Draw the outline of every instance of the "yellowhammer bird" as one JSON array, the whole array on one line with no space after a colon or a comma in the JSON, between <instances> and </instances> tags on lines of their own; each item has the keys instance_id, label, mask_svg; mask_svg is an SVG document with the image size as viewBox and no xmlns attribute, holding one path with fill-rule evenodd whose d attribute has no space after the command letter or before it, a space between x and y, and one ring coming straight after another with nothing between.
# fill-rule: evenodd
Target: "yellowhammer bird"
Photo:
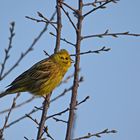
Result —
<instances>
[{"instance_id":1,"label":"yellowhammer bird","mask_svg":"<svg viewBox=\"0 0 140 140\"><path fill-rule=\"evenodd\" d=\"M58 52L43 60L42 60L34 65L29 69L16 78L8 87L9 87L6 91L0 94L0 98L6 95L15 93L20 92L26 92L26 91L31 93L34 95L39 95L41 96L46 95L52 92L53 89L59 85L61 81L68 69L70 67L73 60L71 58L69 54L66 50L63 49Z\"/></svg>"}]
</instances>

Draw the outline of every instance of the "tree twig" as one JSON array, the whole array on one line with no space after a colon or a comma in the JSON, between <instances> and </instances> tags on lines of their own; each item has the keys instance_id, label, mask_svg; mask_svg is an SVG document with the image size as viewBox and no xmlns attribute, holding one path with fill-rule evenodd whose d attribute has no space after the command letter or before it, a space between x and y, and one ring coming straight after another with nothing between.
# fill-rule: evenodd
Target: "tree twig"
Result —
<instances>
[{"instance_id":1,"label":"tree twig","mask_svg":"<svg viewBox=\"0 0 140 140\"><path fill-rule=\"evenodd\" d=\"M54 28L57 32L57 29L54 24L56 24L56 22L53 22L47 19L42 13L38 12L37 11L38 16L42 18L46 21L51 25L53 26L51 27L55 27Z\"/></svg>"},{"instance_id":2,"label":"tree twig","mask_svg":"<svg viewBox=\"0 0 140 140\"><path fill-rule=\"evenodd\" d=\"M13 38L15 35L14 31L15 23L16 22L11 22L11 24L9 25L11 25L9 29L10 30L10 34L8 47L9 48L5 49L5 56L2 64L1 65L0 76L0 80L2 80L2 77L6 63L9 57L10 57L9 53L12 47L12 44Z\"/></svg>"},{"instance_id":3,"label":"tree twig","mask_svg":"<svg viewBox=\"0 0 140 140\"><path fill-rule=\"evenodd\" d=\"M119 36L132 36L139 37L140 35L140 34L132 33L128 32L130 31L123 32L109 33L109 30L106 30L105 32L101 34L97 34L84 36L80 39L86 39L96 37L103 38L101 37L110 36L116 38Z\"/></svg>"},{"instance_id":4,"label":"tree twig","mask_svg":"<svg viewBox=\"0 0 140 140\"><path fill-rule=\"evenodd\" d=\"M44 20L40 19L42 20L34 18L29 16L25 16L25 18L38 22L43 22L48 24L49 23L56 24L56 22L48 21Z\"/></svg>"},{"instance_id":5,"label":"tree twig","mask_svg":"<svg viewBox=\"0 0 140 140\"><path fill-rule=\"evenodd\" d=\"M67 124L68 122L64 120L56 118L57 117L53 117L53 119L57 122L62 122Z\"/></svg>"},{"instance_id":6,"label":"tree twig","mask_svg":"<svg viewBox=\"0 0 140 140\"><path fill-rule=\"evenodd\" d=\"M103 47L97 50L91 50L84 52L82 52L78 54L71 54L71 56L81 55L90 54L90 53L93 54L91 53L99 54L101 52L106 52L111 50L111 48L106 48L104 45Z\"/></svg>"},{"instance_id":7,"label":"tree twig","mask_svg":"<svg viewBox=\"0 0 140 140\"><path fill-rule=\"evenodd\" d=\"M64 38L61 38L59 39L75 47L76 45ZM50 32L50 33L52 36L57 37L54 33Z\"/></svg>"},{"instance_id":8,"label":"tree twig","mask_svg":"<svg viewBox=\"0 0 140 140\"><path fill-rule=\"evenodd\" d=\"M60 112L54 114L47 117L46 120L47 120L56 116L59 116L69 111L69 110L73 110L77 108L73 108L69 109L71 108L66 108L66 109ZM77 102L75 107L76 107L85 102L89 99L89 96L86 96L82 101L78 102Z\"/></svg>"},{"instance_id":9,"label":"tree twig","mask_svg":"<svg viewBox=\"0 0 140 140\"><path fill-rule=\"evenodd\" d=\"M29 103L35 99L35 96L30 97L32 98L27 99L27 100L20 103L16 105L15 106L13 109L19 108L20 107L28 103ZM9 108L7 109L6 109L2 111L0 111L0 114L2 114L7 112L11 109Z\"/></svg>"},{"instance_id":10,"label":"tree twig","mask_svg":"<svg viewBox=\"0 0 140 140\"><path fill-rule=\"evenodd\" d=\"M71 139L74 140L79 140L88 139L92 137L95 137L100 138L102 134L103 135L104 134L117 133L117 131L115 130L110 130L106 129L102 131L97 133L92 133L94 134L88 133L87 135L77 138Z\"/></svg>"},{"instance_id":11,"label":"tree twig","mask_svg":"<svg viewBox=\"0 0 140 140\"><path fill-rule=\"evenodd\" d=\"M5 117L5 121L3 126L1 130L0 131L2 134L3 135L5 129L7 124L10 117L10 115L12 111L16 104L16 101L20 94L18 93L15 98L14 98L11 106L7 116Z\"/></svg>"},{"instance_id":12,"label":"tree twig","mask_svg":"<svg viewBox=\"0 0 140 140\"><path fill-rule=\"evenodd\" d=\"M68 11L67 13L66 11L63 7L62 5L61 7L62 9L65 14L74 28L76 31L77 29L74 23L69 15Z\"/></svg>"},{"instance_id":13,"label":"tree twig","mask_svg":"<svg viewBox=\"0 0 140 140\"><path fill-rule=\"evenodd\" d=\"M67 3L63 2L60 2L68 8L72 10L72 11L77 13L78 10L73 8L74 7L69 6Z\"/></svg>"},{"instance_id":14,"label":"tree twig","mask_svg":"<svg viewBox=\"0 0 140 140\"><path fill-rule=\"evenodd\" d=\"M101 9L106 5L109 3L116 1L117 3L117 0L107 0L107 1L100 5L101 6L96 7L83 15L83 18L87 17L86 16L99 9Z\"/></svg>"},{"instance_id":15,"label":"tree twig","mask_svg":"<svg viewBox=\"0 0 140 140\"><path fill-rule=\"evenodd\" d=\"M32 51L35 45L39 40L45 32L47 29L49 24L46 24L45 26L35 39L34 39L32 43L27 50L23 53L22 52L19 58L15 63L14 65L13 63L13 65L8 71L4 73L2 77L0 77L0 80L4 79L10 72L11 74L11 70L12 71L18 66L21 61L28 53ZM52 15L50 19L51 22L54 18L56 14L56 10Z\"/></svg>"}]
</instances>

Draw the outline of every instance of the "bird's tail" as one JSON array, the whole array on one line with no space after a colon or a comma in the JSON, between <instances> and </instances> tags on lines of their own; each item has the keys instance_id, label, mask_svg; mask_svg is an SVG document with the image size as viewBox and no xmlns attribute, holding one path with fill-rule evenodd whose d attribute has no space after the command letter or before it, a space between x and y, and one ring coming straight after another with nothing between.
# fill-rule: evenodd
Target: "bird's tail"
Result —
<instances>
[{"instance_id":1,"label":"bird's tail","mask_svg":"<svg viewBox=\"0 0 140 140\"><path fill-rule=\"evenodd\" d=\"M6 90L5 92L0 93L0 98L1 98L9 94Z\"/></svg>"}]
</instances>

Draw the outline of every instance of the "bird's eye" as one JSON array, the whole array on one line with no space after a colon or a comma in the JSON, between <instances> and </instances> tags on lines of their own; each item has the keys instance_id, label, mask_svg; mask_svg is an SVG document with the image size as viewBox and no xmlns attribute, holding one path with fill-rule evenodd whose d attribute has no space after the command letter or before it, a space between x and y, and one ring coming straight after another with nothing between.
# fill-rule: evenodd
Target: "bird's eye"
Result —
<instances>
[{"instance_id":1,"label":"bird's eye","mask_svg":"<svg viewBox=\"0 0 140 140\"><path fill-rule=\"evenodd\" d=\"M65 58L61 56L60 58L63 59Z\"/></svg>"}]
</instances>

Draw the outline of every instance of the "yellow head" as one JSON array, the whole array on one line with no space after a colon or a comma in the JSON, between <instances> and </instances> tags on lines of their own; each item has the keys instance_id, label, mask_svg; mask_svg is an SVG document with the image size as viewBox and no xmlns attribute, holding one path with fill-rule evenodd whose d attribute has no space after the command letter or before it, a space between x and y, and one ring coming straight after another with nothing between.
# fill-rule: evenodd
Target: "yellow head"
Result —
<instances>
[{"instance_id":1,"label":"yellow head","mask_svg":"<svg viewBox=\"0 0 140 140\"><path fill-rule=\"evenodd\" d=\"M64 49L61 50L57 52L57 53L53 55L53 57L55 61L56 62L62 66L63 67L67 69L71 66L71 64L73 61L70 56L68 52Z\"/></svg>"}]
</instances>

